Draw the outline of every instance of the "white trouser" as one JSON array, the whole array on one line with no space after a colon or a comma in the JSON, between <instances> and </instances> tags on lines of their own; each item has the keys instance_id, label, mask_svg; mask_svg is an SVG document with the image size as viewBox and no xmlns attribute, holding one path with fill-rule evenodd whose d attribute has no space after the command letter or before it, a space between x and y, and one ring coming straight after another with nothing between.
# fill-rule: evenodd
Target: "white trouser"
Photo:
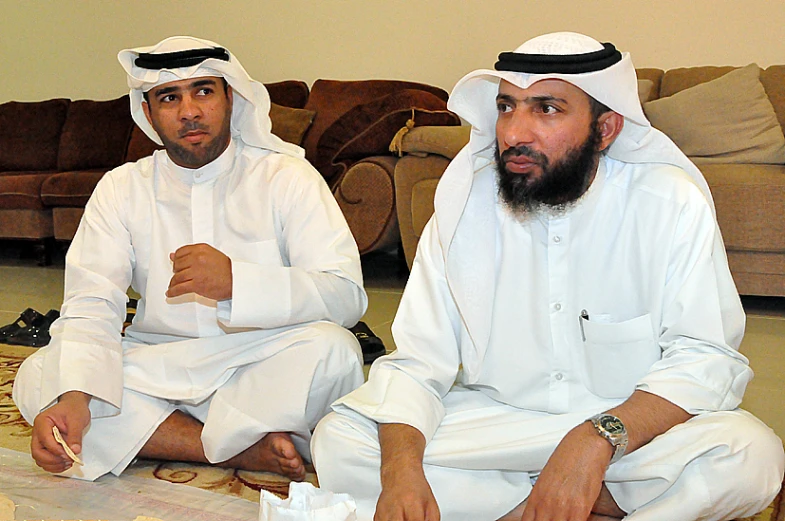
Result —
<instances>
[{"instance_id":1,"label":"white trouser","mask_svg":"<svg viewBox=\"0 0 785 521\"><path fill-rule=\"evenodd\" d=\"M639 521L724 520L753 515L767 506L779 490L785 465L782 442L767 426L746 411L738 410L699 415L663 434L609 467L604 481L620 508L630 513L627 519ZM559 442L570 429L588 418L586 413L555 415L526 411L498 403L478 391L454 390L443 399L447 414L425 449L424 470L440 509L442 521L491 521L500 518L527 498L532 488L532 480L542 469ZM379 472L380 458L377 423L349 410L341 409L324 418L318 425L311 443L312 454L321 487L336 492L349 493L358 502L358 521L371 521L381 489Z\"/></svg>"},{"instance_id":2,"label":"white trouser","mask_svg":"<svg viewBox=\"0 0 785 521\"><path fill-rule=\"evenodd\" d=\"M343 327L327 322L318 322L289 329L259 343L258 347L275 353L263 360L242 365L207 399L196 404L188 404L124 388L120 415L93 418L84 435L81 456L85 466L75 465L65 474L82 479L93 480L108 472L118 475L129 465L163 421L178 408L204 423L201 437L206 457L213 462L224 461L248 448L270 432L290 432L300 454L310 460L309 446L310 434L318 422L329 410L330 403L359 386L363 380L361 349L354 335ZM29 424L46 404L42 403L40 394L45 347L29 357L21 366L15 380L12 397ZM284 347L269 346L270 341L284 343Z\"/></svg>"}]
</instances>

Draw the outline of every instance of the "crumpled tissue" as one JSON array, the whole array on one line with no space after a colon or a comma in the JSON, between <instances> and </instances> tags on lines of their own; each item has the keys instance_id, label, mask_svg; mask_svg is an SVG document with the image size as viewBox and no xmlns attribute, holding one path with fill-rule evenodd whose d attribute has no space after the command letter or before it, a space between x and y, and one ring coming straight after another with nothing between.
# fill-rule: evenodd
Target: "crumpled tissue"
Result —
<instances>
[{"instance_id":1,"label":"crumpled tissue","mask_svg":"<svg viewBox=\"0 0 785 521\"><path fill-rule=\"evenodd\" d=\"M267 491L261 490L259 521L356 521L356 504L353 498L348 494L336 493L314 487L311 483L304 482L291 482L288 499L282 499Z\"/></svg>"}]
</instances>

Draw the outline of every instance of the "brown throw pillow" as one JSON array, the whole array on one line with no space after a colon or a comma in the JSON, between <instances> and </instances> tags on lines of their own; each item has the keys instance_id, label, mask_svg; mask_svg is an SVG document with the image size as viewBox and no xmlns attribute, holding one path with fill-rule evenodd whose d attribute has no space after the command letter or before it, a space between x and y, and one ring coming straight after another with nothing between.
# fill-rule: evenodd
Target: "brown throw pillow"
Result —
<instances>
[{"instance_id":1,"label":"brown throw pillow","mask_svg":"<svg viewBox=\"0 0 785 521\"><path fill-rule=\"evenodd\" d=\"M60 143L58 158L58 170L65 171L86 170L100 168L114 168L124 162L133 124L128 94L116 99L105 101L79 100L70 104Z\"/></svg>"},{"instance_id":2,"label":"brown throw pillow","mask_svg":"<svg viewBox=\"0 0 785 521\"><path fill-rule=\"evenodd\" d=\"M272 103L270 111L270 116L272 123L272 133L286 141L300 146L305 133L311 125L315 116L315 112L310 110L293 108L287 107Z\"/></svg>"},{"instance_id":3,"label":"brown throw pillow","mask_svg":"<svg viewBox=\"0 0 785 521\"><path fill-rule=\"evenodd\" d=\"M772 105L759 79L760 69L756 64L750 64L711 81L703 83L676 93L671 96L645 103L644 110L652 125L665 133L690 157L701 163L785 163L785 139Z\"/></svg>"},{"instance_id":4,"label":"brown throw pillow","mask_svg":"<svg viewBox=\"0 0 785 521\"><path fill-rule=\"evenodd\" d=\"M357 105L338 118L322 135L317 146L317 158L313 161L317 169L329 168L347 160L353 160L375 155L389 155L390 142L399 130L407 125L407 121L413 119L415 126L435 125L442 126L460 125L459 117L446 109L445 101L431 93L413 89L405 89L363 104Z\"/></svg>"}]
</instances>

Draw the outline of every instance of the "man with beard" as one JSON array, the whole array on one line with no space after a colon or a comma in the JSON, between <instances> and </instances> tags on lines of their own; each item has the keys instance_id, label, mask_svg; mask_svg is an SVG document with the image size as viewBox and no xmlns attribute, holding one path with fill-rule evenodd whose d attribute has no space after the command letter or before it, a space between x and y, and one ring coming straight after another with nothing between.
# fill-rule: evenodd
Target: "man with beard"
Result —
<instances>
[{"instance_id":1,"label":"man with beard","mask_svg":"<svg viewBox=\"0 0 785 521\"><path fill-rule=\"evenodd\" d=\"M363 380L361 352L355 336L344 328L356 324L367 305L357 247L338 205L318 172L303 159L303 150L271 134L270 97L262 84L251 79L234 56L214 43L189 37L171 37L154 46L121 51L118 57L128 76L133 120L165 150L107 173L96 187L66 258L65 299L60 319L51 326L52 342L23 362L15 381L13 399L32 428L31 455L46 471L91 480L109 472L120 474L136 457L209 463L232 468L277 472L297 481L304 479L311 431L335 399L358 386ZM133 322L121 337L129 285L141 295ZM75 464L53 435L55 426L84 464Z\"/></svg>"},{"instance_id":2,"label":"man with beard","mask_svg":"<svg viewBox=\"0 0 785 521\"><path fill-rule=\"evenodd\" d=\"M434 215L425 230L392 330L398 350L373 364L368 383L333 404L334 411L317 426L311 448L322 488L354 495L360 520L470 520L577 521L627 518L638 520L721 520L751 515L767 506L779 489L785 464L781 441L760 420L737 408L753 372L737 349L743 334L744 314L729 271L708 188L698 169L662 134L651 127L638 102L635 72L629 55L582 35L558 32L528 41L514 52L501 54L495 69L470 72L454 89L448 105L473 126L469 143L448 166L437 189Z\"/></svg>"}]
</instances>

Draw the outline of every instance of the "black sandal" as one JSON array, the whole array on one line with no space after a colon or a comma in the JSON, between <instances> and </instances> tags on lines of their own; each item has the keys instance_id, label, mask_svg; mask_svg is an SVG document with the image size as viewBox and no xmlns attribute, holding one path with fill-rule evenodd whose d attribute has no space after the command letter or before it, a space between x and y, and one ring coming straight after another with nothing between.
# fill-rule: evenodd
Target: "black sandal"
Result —
<instances>
[{"instance_id":1,"label":"black sandal","mask_svg":"<svg viewBox=\"0 0 785 521\"><path fill-rule=\"evenodd\" d=\"M368 326L363 322L359 322L353 327L349 329L355 336L359 342L363 353L363 360L364 364L369 364L378 358L386 354L386 350L382 340L374 334Z\"/></svg>"}]
</instances>

